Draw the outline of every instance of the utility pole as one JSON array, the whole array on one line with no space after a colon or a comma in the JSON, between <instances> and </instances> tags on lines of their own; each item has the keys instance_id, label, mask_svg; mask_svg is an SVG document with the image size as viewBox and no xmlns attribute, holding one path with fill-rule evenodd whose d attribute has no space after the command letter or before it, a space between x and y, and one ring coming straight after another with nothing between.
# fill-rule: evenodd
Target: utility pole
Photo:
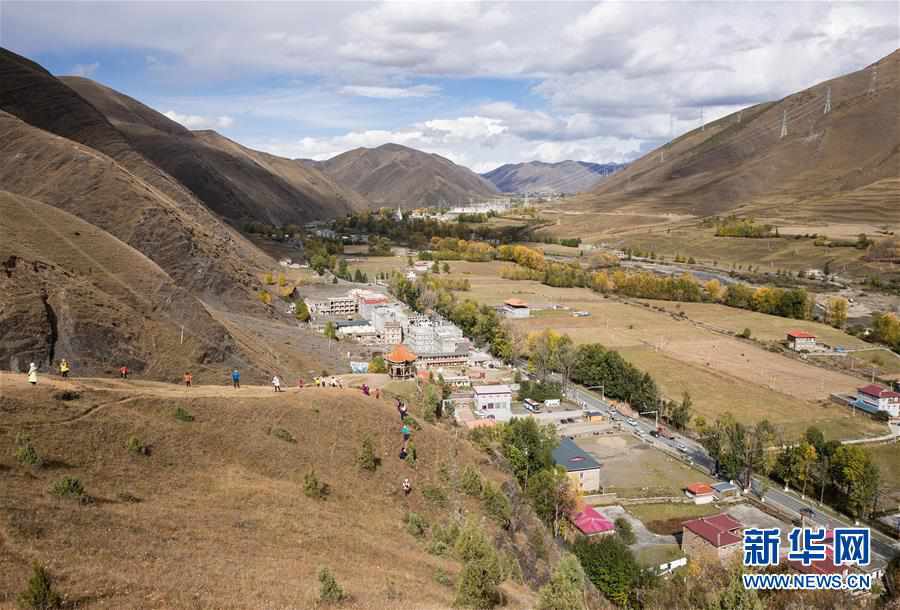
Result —
<instances>
[{"instance_id":1,"label":"utility pole","mask_svg":"<svg viewBox=\"0 0 900 610\"><path fill-rule=\"evenodd\" d=\"M782 138L786 137L788 133L787 129L786 110L783 111L783 116L781 128L780 138Z\"/></svg>"},{"instance_id":2,"label":"utility pole","mask_svg":"<svg viewBox=\"0 0 900 610\"><path fill-rule=\"evenodd\" d=\"M705 107L701 106L700 111L701 131L705 131L704 112L704 108Z\"/></svg>"},{"instance_id":3,"label":"utility pole","mask_svg":"<svg viewBox=\"0 0 900 610\"><path fill-rule=\"evenodd\" d=\"M826 98L824 110L824 114L828 114L831 110L831 87L829 86L826 93Z\"/></svg>"}]
</instances>

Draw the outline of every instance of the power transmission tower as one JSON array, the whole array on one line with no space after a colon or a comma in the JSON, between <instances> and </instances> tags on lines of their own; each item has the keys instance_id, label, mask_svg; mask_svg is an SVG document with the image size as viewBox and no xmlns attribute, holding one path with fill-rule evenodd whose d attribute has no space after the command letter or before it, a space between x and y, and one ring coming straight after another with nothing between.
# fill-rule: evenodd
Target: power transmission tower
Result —
<instances>
[{"instance_id":1,"label":"power transmission tower","mask_svg":"<svg viewBox=\"0 0 900 610\"><path fill-rule=\"evenodd\" d=\"M878 69L877 71L878 66L876 63L872 68L872 75L869 87L867 93L869 96L874 95L877 89L877 83Z\"/></svg>"},{"instance_id":2,"label":"power transmission tower","mask_svg":"<svg viewBox=\"0 0 900 610\"><path fill-rule=\"evenodd\" d=\"M742 121L742 116L743 110L739 111L738 116L737 122L740 124Z\"/></svg>"},{"instance_id":3,"label":"power transmission tower","mask_svg":"<svg viewBox=\"0 0 900 610\"><path fill-rule=\"evenodd\" d=\"M786 110L783 111L783 116L781 128L780 138L782 138L786 137L788 133L787 128Z\"/></svg>"},{"instance_id":4,"label":"power transmission tower","mask_svg":"<svg viewBox=\"0 0 900 610\"><path fill-rule=\"evenodd\" d=\"M830 113L831 109L831 89L830 85L827 89L825 105L824 110L824 114Z\"/></svg>"},{"instance_id":5,"label":"power transmission tower","mask_svg":"<svg viewBox=\"0 0 900 610\"><path fill-rule=\"evenodd\" d=\"M705 131L704 113L704 109L701 105L700 111L701 131Z\"/></svg>"}]
</instances>

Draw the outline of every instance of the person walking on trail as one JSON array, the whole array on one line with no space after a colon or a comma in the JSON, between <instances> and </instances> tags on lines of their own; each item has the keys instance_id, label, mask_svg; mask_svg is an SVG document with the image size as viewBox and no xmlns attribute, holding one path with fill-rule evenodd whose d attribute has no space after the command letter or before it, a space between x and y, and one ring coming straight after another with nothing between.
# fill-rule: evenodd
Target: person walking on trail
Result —
<instances>
[{"instance_id":1,"label":"person walking on trail","mask_svg":"<svg viewBox=\"0 0 900 610\"><path fill-rule=\"evenodd\" d=\"M37 385L38 377L37 375L38 371L37 363L31 362L29 368L27 375L28 375L28 382L33 386Z\"/></svg>"},{"instance_id":2,"label":"person walking on trail","mask_svg":"<svg viewBox=\"0 0 900 610\"><path fill-rule=\"evenodd\" d=\"M239 370L235 368L231 373L231 377L234 389L240 389L240 374Z\"/></svg>"},{"instance_id":3,"label":"person walking on trail","mask_svg":"<svg viewBox=\"0 0 900 610\"><path fill-rule=\"evenodd\" d=\"M378 389L377 387L375 390L375 396L376 400L380 399L381 396L379 387Z\"/></svg>"},{"instance_id":4,"label":"person walking on trail","mask_svg":"<svg viewBox=\"0 0 900 610\"><path fill-rule=\"evenodd\" d=\"M405 478L402 483L402 487L404 495L407 496L411 493L412 487L409 478Z\"/></svg>"},{"instance_id":5,"label":"person walking on trail","mask_svg":"<svg viewBox=\"0 0 900 610\"><path fill-rule=\"evenodd\" d=\"M272 380L272 384L275 392L280 392L281 390L281 382L278 376L274 375Z\"/></svg>"},{"instance_id":6,"label":"person walking on trail","mask_svg":"<svg viewBox=\"0 0 900 610\"><path fill-rule=\"evenodd\" d=\"M70 366L67 359L61 359L59 366L59 372L63 378L67 378L70 370Z\"/></svg>"},{"instance_id":7,"label":"person walking on trail","mask_svg":"<svg viewBox=\"0 0 900 610\"><path fill-rule=\"evenodd\" d=\"M397 407L401 422L405 421L405 418L407 414L407 408L405 404L398 399L397 402Z\"/></svg>"},{"instance_id":8,"label":"person walking on trail","mask_svg":"<svg viewBox=\"0 0 900 610\"><path fill-rule=\"evenodd\" d=\"M129 370L127 366L124 365L119 368L120 379L126 379L128 378Z\"/></svg>"},{"instance_id":9,"label":"person walking on trail","mask_svg":"<svg viewBox=\"0 0 900 610\"><path fill-rule=\"evenodd\" d=\"M410 427L406 424L404 424L401 429L401 432L403 437L404 443L410 439L411 433Z\"/></svg>"},{"instance_id":10,"label":"person walking on trail","mask_svg":"<svg viewBox=\"0 0 900 610\"><path fill-rule=\"evenodd\" d=\"M185 372L183 378L184 383L187 388L192 387L192 373L188 372Z\"/></svg>"},{"instance_id":11,"label":"person walking on trail","mask_svg":"<svg viewBox=\"0 0 900 610\"><path fill-rule=\"evenodd\" d=\"M298 378L298 389L303 389L304 387L304 381L302 378Z\"/></svg>"},{"instance_id":12,"label":"person walking on trail","mask_svg":"<svg viewBox=\"0 0 900 610\"><path fill-rule=\"evenodd\" d=\"M370 391L368 386L367 384L363 384L362 387L362 393L367 396L371 395L370 394Z\"/></svg>"}]
</instances>

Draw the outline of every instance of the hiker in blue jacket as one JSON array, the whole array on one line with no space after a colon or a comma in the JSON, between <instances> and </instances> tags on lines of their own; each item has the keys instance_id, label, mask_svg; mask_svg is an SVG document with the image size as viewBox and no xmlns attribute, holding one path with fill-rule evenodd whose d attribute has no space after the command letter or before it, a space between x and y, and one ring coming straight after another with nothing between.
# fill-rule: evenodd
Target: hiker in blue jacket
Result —
<instances>
[{"instance_id":1,"label":"hiker in blue jacket","mask_svg":"<svg viewBox=\"0 0 900 610\"><path fill-rule=\"evenodd\" d=\"M234 389L240 389L240 372L235 367L231 373L231 377L233 384Z\"/></svg>"}]
</instances>

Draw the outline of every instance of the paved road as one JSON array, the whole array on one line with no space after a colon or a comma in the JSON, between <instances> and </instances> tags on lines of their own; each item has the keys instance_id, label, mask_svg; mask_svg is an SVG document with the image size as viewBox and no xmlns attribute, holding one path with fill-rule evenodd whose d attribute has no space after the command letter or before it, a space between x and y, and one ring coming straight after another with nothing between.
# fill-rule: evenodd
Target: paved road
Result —
<instances>
[{"instance_id":1,"label":"paved road","mask_svg":"<svg viewBox=\"0 0 900 610\"><path fill-rule=\"evenodd\" d=\"M806 511L805 516L815 524L831 529L838 527L853 527L852 523L835 517L816 508L813 501L804 499L777 487L770 487L765 493L765 502L793 517L799 519L802 511ZM900 551L900 544L873 530L872 535L872 549L885 563ZM754 478L751 486L758 497L761 490L761 479Z\"/></svg>"},{"instance_id":2,"label":"paved road","mask_svg":"<svg viewBox=\"0 0 900 610\"><path fill-rule=\"evenodd\" d=\"M610 417L611 421L617 421L631 427L646 437L650 437L650 433L655 430L655 419L651 421L641 417L633 419L634 424L630 424L627 417L616 411L614 407L602 399L598 393L586 389L580 386L570 383L566 393L568 397L578 403L586 405L588 409L600 412ZM661 436L652 438L652 442L657 448L679 457L688 458L695 464L705 469L712 475L715 467L714 462L699 443L673 432L673 438L669 439Z\"/></svg>"}]
</instances>

